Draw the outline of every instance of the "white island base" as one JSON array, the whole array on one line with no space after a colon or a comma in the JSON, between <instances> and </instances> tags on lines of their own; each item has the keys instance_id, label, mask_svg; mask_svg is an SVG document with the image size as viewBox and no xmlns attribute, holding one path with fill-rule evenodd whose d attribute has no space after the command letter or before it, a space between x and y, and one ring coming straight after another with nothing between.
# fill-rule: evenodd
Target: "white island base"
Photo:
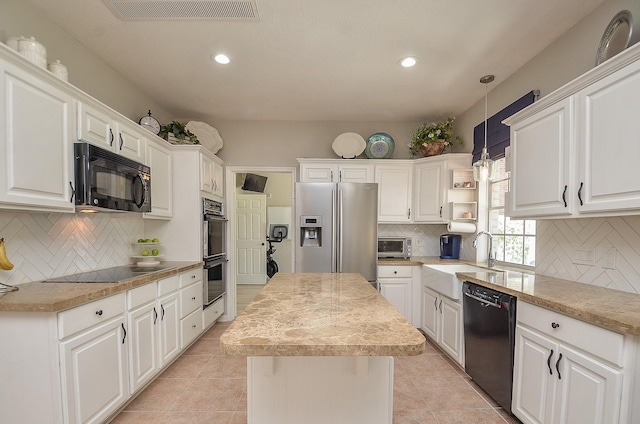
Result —
<instances>
[{"instance_id":1,"label":"white island base","mask_svg":"<svg viewBox=\"0 0 640 424\"><path fill-rule=\"evenodd\" d=\"M280 356L276 357L247 357L247 382L248 424L359 424L391 424L393 411L393 378L394 358L390 356Z\"/></svg>"}]
</instances>

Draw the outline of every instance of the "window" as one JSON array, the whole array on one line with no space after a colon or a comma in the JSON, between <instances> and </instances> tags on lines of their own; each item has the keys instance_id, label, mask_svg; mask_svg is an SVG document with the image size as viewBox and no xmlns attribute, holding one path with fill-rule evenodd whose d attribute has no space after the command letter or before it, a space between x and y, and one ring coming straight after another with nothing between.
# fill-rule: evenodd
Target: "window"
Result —
<instances>
[{"instance_id":1,"label":"window","mask_svg":"<svg viewBox=\"0 0 640 424\"><path fill-rule=\"evenodd\" d=\"M521 220L511 219L505 215L505 195L509 187L509 175L505 170L505 158L496 160L496 178L488 185L489 199L489 231L494 237L493 244L496 255L496 261L527 266L535 267L535 252L536 220Z\"/></svg>"}]
</instances>

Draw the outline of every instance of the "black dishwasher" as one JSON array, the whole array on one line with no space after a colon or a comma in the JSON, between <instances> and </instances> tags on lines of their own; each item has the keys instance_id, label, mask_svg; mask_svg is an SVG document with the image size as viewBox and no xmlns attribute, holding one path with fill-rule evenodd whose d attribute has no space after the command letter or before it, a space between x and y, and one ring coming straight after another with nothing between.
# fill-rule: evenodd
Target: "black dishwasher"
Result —
<instances>
[{"instance_id":1,"label":"black dishwasher","mask_svg":"<svg viewBox=\"0 0 640 424\"><path fill-rule=\"evenodd\" d=\"M516 297L469 282L464 281L463 286L463 295L465 366L466 373L503 408L511 414L511 409L516 311Z\"/></svg>"}]
</instances>

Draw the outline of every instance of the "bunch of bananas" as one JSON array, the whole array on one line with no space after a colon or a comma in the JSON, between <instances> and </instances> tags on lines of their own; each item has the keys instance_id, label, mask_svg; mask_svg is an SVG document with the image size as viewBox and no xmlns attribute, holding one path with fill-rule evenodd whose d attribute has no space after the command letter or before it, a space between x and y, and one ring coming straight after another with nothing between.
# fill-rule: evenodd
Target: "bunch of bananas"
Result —
<instances>
[{"instance_id":1,"label":"bunch of bananas","mask_svg":"<svg viewBox=\"0 0 640 424\"><path fill-rule=\"evenodd\" d=\"M5 270L9 270L13 269L14 265L11 263L7 257L6 252L4 240L4 238L0 238L0 269Z\"/></svg>"}]
</instances>

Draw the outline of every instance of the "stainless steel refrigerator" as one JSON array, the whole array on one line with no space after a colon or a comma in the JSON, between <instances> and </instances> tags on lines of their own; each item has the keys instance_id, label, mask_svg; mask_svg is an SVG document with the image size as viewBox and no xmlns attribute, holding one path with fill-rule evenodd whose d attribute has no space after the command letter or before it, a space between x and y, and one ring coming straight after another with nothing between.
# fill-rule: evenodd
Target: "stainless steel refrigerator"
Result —
<instances>
[{"instance_id":1,"label":"stainless steel refrigerator","mask_svg":"<svg viewBox=\"0 0 640 424\"><path fill-rule=\"evenodd\" d=\"M297 235L295 257L295 272L326 272L359 273L376 287L377 271L377 229L378 187L377 183L297 183L295 192L296 202L296 215Z\"/></svg>"}]
</instances>

